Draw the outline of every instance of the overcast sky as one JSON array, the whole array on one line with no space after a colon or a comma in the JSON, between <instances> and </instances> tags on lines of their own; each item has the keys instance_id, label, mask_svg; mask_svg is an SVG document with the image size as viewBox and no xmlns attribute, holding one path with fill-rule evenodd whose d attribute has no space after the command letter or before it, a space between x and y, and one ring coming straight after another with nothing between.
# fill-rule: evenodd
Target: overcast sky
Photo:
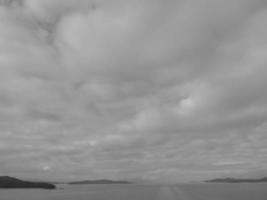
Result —
<instances>
[{"instance_id":1,"label":"overcast sky","mask_svg":"<svg viewBox=\"0 0 267 200\"><path fill-rule=\"evenodd\" d=\"M87 0L0 0L0 174L31 178L66 180L93 179L102 178L159 181L187 181L229 176L240 177L259 177L267 173L267 14L267 0L97 0L93 1Z\"/></svg>"}]
</instances>

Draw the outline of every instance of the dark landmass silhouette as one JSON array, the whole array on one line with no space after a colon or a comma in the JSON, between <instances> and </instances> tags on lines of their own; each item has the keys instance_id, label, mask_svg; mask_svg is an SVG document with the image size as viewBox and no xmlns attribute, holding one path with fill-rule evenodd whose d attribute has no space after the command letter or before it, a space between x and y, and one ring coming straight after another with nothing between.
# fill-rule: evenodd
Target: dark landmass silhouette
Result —
<instances>
[{"instance_id":1,"label":"dark landmass silhouette","mask_svg":"<svg viewBox=\"0 0 267 200\"><path fill-rule=\"evenodd\" d=\"M47 189L56 189L56 186L54 184L42 182L35 182L25 181L15 178L7 176L0 176L0 188L18 188L16 189L23 188L27 189L26 188L30 189L34 188Z\"/></svg>"},{"instance_id":2,"label":"dark landmass silhouette","mask_svg":"<svg viewBox=\"0 0 267 200\"><path fill-rule=\"evenodd\" d=\"M79 181L73 182L69 182L69 184L132 184L131 182L127 181L118 181L110 180L102 179L100 180L89 180Z\"/></svg>"},{"instance_id":3,"label":"dark landmass silhouette","mask_svg":"<svg viewBox=\"0 0 267 200\"><path fill-rule=\"evenodd\" d=\"M215 183L262 183L266 182L267 184L267 177L262 178L258 179L245 179L231 178L227 177L229 178L221 178L209 180L204 181L206 182Z\"/></svg>"}]
</instances>

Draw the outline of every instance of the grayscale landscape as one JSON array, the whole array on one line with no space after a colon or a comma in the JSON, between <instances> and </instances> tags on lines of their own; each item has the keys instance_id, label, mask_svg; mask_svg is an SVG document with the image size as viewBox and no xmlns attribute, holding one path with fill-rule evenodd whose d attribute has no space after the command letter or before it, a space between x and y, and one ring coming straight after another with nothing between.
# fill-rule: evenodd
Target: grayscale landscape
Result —
<instances>
[{"instance_id":1,"label":"grayscale landscape","mask_svg":"<svg viewBox=\"0 0 267 200\"><path fill-rule=\"evenodd\" d=\"M0 0L0 200L166 200L267 200L267 0Z\"/></svg>"}]
</instances>

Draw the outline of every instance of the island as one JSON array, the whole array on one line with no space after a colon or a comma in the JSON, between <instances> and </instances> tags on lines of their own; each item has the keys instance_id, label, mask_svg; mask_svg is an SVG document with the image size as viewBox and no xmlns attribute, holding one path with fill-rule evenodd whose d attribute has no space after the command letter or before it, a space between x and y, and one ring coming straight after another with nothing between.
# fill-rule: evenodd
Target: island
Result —
<instances>
[{"instance_id":1,"label":"island","mask_svg":"<svg viewBox=\"0 0 267 200\"><path fill-rule=\"evenodd\" d=\"M10 188L10 189L14 188L19 189L19 188L24 189L33 189L37 188L42 189L56 189L56 186L54 184L42 182L35 182L25 181L15 178L7 176L0 176L0 188Z\"/></svg>"},{"instance_id":2,"label":"island","mask_svg":"<svg viewBox=\"0 0 267 200\"><path fill-rule=\"evenodd\" d=\"M69 184L132 184L131 182L125 181L120 181L122 180L117 181L111 180L102 179L100 180L87 180L83 181L69 182Z\"/></svg>"},{"instance_id":3,"label":"island","mask_svg":"<svg viewBox=\"0 0 267 200\"><path fill-rule=\"evenodd\" d=\"M212 183L262 183L266 182L267 184L267 177L262 178L258 179L245 179L231 178L227 177L229 178L219 178L210 180L206 180L205 182Z\"/></svg>"}]
</instances>

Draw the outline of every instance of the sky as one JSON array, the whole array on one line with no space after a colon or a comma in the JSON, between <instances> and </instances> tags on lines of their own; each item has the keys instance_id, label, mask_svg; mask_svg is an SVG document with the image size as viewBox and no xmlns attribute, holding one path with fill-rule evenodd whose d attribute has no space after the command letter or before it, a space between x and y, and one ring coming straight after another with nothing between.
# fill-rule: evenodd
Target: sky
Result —
<instances>
[{"instance_id":1,"label":"sky","mask_svg":"<svg viewBox=\"0 0 267 200\"><path fill-rule=\"evenodd\" d=\"M21 177L49 180L116 179L161 182L181 182L231 176L236 177L259 177L267 175L267 37L267 0L261 0L75 0L0 0L0 174Z\"/></svg>"}]
</instances>

